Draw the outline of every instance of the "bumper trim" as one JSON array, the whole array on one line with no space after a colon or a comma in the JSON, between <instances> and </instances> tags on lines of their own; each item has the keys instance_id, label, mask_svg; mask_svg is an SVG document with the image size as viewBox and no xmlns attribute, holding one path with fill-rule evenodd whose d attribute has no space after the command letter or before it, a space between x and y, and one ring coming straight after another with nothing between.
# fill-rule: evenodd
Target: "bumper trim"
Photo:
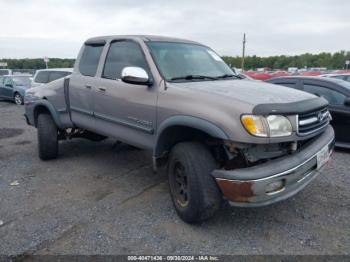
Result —
<instances>
[{"instance_id":1,"label":"bumper trim","mask_svg":"<svg viewBox=\"0 0 350 262\"><path fill-rule=\"evenodd\" d=\"M319 171L311 171L307 176L308 179L303 179L303 183L299 183L297 187L293 190L288 190L284 189L279 191L272 195L268 195L270 198L260 201L252 202L253 198L252 197L251 202L245 200L248 200L246 199L241 199L244 201L239 201L240 199L231 200L226 197L228 201L229 205L236 207L250 207L252 208L257 207L261 207L273 204L287 199L294 196L295 195L304 189L310 182L317 177L320 173Z\"/></svg>"},{"instance_id":2,"label":"bumper trim","mask_svg":"<svg viewBox=\"0 0 350 262\"><path fill-rule=\"evenodd\" d=\"M323 147L328 147L328 154L332 154L334 143L334 132L330 126L323 134L300 151L292 155L287 156L281 159L277 159L254 167L234 170L214 170L212 174L216 180L223 194L230 204L234 206L252 207L268 205L288 198L299 192L317 176L324 167L317 168L317 154ZM275 190L269 191L270 186L276 186Z\"/></svg>"}]
</instances>

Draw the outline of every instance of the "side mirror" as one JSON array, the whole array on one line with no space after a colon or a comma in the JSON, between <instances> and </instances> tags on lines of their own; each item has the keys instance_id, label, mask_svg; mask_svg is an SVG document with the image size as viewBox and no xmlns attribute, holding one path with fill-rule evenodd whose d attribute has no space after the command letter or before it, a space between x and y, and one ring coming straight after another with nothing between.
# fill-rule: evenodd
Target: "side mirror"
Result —
<instances>
[{"instance_id":1,"label":"side mirror","mask_svg":"<svg viewBox=\"0 0 350 262\"><path fill-rule=\"evenodd\" d=\"M349 97L345 99L344 104L346 106L350 106L350 98Z\"/></svg>"},{"instance_id":2,"label":"side mirror","mask_svg":"<svg viewBox=\"0 0 350 262\"><path fill-rule=\"evenodd\" d=\"M150 79L147 73L143 68L137 67L126 67L122 69L121 77L122 81L126 82L127 83L141 85L150 85L151 83Z\"/></svg>"},{"instance_id":3,"label":"side mirror","mask_svg":"<svg viewBox=\"0 0 350 262\"><path fill-rule=\"evenodd\" d=\"M9 83L5 84L6 88L7 87L13 88L13 85Z\"/></svg>"}]
</instances>

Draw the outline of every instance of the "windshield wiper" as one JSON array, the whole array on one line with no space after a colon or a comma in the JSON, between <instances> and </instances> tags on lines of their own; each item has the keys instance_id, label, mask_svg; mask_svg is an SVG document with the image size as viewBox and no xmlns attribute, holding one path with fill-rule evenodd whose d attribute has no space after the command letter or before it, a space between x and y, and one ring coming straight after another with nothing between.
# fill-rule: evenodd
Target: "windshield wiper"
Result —
<instances>
[{"instance_id":1,"label":"windshield wiper","mask_svg":"<svg viewBox=\"0 0 350 262\"><path fill-rule=\"evenodd\" d=\"M221 79L234 77L240 79L241 79L238 75L232 74L226 74L218 76L214 77L217 79Z\"/></svg>"},{"instance_id":2,"label":"windshield wiper","mask_svg":"<svg viewBox=\"0 0 350 262\"><path fill-rule=\"evenodd\" d=\"M189 80L204 79L208 79L215 80L218 78L209 76L201 75L188 75L184 76L174 77L170 79L171 81L176 80Z\"/></svg>"}]
</instances>

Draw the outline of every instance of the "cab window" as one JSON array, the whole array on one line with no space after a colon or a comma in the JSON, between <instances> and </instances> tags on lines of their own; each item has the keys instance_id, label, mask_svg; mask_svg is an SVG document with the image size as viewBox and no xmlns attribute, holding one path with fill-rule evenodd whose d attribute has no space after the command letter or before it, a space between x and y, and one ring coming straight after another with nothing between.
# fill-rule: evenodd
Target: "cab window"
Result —
<instances>
[{"instance_id":1,"label":"cab window","mask_svg":"<svg viewBox=\"0 0 350 262\"><path fill-rule=\"evenodd\" d=\"M108 52L102 76L103 78L114 79L121 79L121 73L124 67L140 67L147 71L149 71L147 68L147 63L145 59L142 51L139 45L132 41L118 41L112 43Z\"/></svg>"},{"instance_id":2,"label":"cab window","mask_svg":"<svg viewBox=\"0 0 350 262\"><path fill-rule=\"evenodd\" d=\"M101 54L103 50L104 45L85 45L84 50L80 59L79 68L79 70L82 75L89 76L95 76L98 66Z\"/></svg>"}]
</instances>

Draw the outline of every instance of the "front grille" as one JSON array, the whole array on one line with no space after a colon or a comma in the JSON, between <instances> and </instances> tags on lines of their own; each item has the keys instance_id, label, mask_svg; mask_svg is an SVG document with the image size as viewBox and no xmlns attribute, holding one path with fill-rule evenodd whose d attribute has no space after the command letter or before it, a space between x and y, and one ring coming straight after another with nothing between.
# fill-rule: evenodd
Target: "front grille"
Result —
<instances>
[{"instance_id":1,"label":"front grille","mask_svg":"<svg viewBox=\"0 0 350 262\"><path fill-rule=\"evenodd\" d=\"M323 129L329 124L330 118L331 117L329 112L326 107L309 113L301 114L298 115L298 135L303 136L305 136L314 133Z\"/></svg>"}]
</instances>

